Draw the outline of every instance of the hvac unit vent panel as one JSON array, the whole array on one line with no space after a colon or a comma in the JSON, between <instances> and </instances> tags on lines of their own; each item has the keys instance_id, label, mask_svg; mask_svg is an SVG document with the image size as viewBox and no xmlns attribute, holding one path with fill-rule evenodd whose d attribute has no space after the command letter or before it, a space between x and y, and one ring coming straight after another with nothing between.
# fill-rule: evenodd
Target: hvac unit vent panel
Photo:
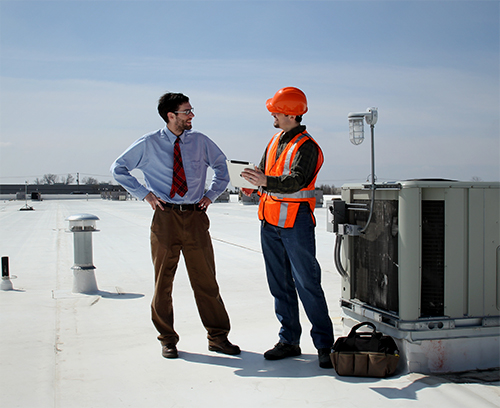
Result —
<instances>
[{"instance_id":1,"label":"hvac unit vent panel","mask_svg":"<svg viewBox=\"0 0 500 408\"><path fill-rule=\"evenodd\" d=\"M363 236L352 239L353 249L352 265L354 277L351 288L351 296L375 307L393 312L397 314L399 301L398 296L398 249L397 222L398 202L394 200L376 200L374 204L374 212L369 229ZM369 213L361 211L353 211L348 214L350 224L366 225ZM356 200L355 202L369 205L369 201L363 200Z\"/></svg>"}]
</instances>

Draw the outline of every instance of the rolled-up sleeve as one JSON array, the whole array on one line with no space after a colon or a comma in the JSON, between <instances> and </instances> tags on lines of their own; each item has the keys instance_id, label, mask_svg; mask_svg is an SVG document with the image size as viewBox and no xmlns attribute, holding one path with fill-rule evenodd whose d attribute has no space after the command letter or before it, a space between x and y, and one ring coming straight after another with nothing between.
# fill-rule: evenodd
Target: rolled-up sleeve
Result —
<instances>
[{"instance_id":1,"label":"rolled-up sleeve","mask_svg":"<svg viewBox=\"0 0 500 408\"><path fill-rule=\"evenodd\" d=\"M208 165L213 169L214 173L211 183L205 195L208 198L213 202L224 192L229 182L229 177L226 160L226 156L214 142L207 138L207 149Z\"/></svg>"},{"instance_id":2,"label":"rolled-up sleeve","mask_svg":"<svg viewBox=\"0 0 500 408\"><path fill-rule=\"evenodd\" d=\"M132 145L119 157L115 161L111 166L110 170L115 180L121 185L130 193L142 201L150 191L150 190L143 185L130 173L133 169L140 168L144 159L144 144L140 142L143 139L140 139Z\"/></svg>"}]
</instances>

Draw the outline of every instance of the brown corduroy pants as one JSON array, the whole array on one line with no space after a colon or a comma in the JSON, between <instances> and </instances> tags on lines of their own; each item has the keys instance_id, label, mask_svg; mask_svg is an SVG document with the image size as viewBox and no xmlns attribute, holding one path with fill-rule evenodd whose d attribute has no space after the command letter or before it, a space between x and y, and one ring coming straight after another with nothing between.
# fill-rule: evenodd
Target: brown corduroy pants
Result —
<instances>
[{"instance_id":1,"label":"brown corduroy pants","mask_svg":"<svg viewBox=\"0 0 500 408\"><path fill-rule=\"evenodd\" d=\"M216 278L214 255L209 229L210 224L207 214L203 211L182 211L165 207L165 211L157 208L154 214L151 227L151 245L152 257L155 270L155 290L151 305L152 311L152 320L159 333L158 338L162 344L177 344L179 336L174 329L174 316L172 298L173 283L181 251L182 251L200 317L206 330L209 344L218 344L226 339L230 329L229 317L222 300Z\"/></svg>"}]
</instances>

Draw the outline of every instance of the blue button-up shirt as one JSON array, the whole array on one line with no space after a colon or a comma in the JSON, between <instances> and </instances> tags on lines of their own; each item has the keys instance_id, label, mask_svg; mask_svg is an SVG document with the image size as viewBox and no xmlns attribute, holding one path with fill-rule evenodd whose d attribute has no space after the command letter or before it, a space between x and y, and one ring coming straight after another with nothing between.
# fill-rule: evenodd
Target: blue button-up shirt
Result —
<instances>
[{"instance_id":1,"label":"blue button-up shirt","mask_svg":"<svg viewBox=\"0 0 500 408\"><path fill-rule=\"evenodd\" d=\"M229 181L229 177L226 162L226 157L216 144L204 134L194 130L185 130L180 137L180 147L188 189L183 198L176 194L173 198L170 198L173 170L173 158L174 144L177 137L165 125L163 129L147 134L136 141L112 164L111 169L114 179L133 195L142 200L151 192L164 201L177 204L185 204L198 203L204 195L213 202L226 188ZM144 176L145 185L141 184L130 172L135 169L141 170ZM205 194L205 186L208 167L212 168L214 172L211 183Z\"/></svg>"}]
</instances>

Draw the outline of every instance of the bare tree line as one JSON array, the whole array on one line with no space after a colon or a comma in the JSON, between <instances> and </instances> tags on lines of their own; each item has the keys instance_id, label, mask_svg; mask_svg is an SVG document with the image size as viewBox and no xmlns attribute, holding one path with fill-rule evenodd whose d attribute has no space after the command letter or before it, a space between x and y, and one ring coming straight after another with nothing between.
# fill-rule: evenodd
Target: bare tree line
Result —
<instances>
[{"instance_id":1,"label":"bare tree line","mask_svg":"<svg viewBox=\"0 0 500 408\"><path fill-rule=\"evenodd\" d=\"M101 184L97 178L91 177L83 177L81 181L75 179L74 175L69 173L65 176L60 177L55 174L48 173L43 175L42 179L36 178L34 184L39 185L50 185L61 184L66 185L73 184L76 180L77 184L92 185L96 185ZM340 190L333 185L323 184L317 187L320 191L321 189L325 195L329 195L340 194Z\"/></svg>"},{"instance_id":2,"label":"bare tree line","mask_svg":"<svg viewBox=\"0 0 500 408\"><path fill-rule=\"evenodd\" d=\"M340 188L337 188L333 185L322 184L317 187L320 190L322 190L324 195L339 195L340 193Z\"/></svg>"},{"instance_id":3,"label":"bare tree line","mask_svg":"<svg viewBox=\"0 0 500 408\"><path fill-rule=\"evenodd\" d=\"M37 178L35 179L34 184L39 185L50 185L61 184L66 185L73 184L76 179L77 184L92 185L97 185L101 183L96 178L92 177L84 177L80 180L75 178L72 174L69 173L65 176L58 177L58 175L49 173L44 175L41 179Z\"/></svg>"}]
</instances>

